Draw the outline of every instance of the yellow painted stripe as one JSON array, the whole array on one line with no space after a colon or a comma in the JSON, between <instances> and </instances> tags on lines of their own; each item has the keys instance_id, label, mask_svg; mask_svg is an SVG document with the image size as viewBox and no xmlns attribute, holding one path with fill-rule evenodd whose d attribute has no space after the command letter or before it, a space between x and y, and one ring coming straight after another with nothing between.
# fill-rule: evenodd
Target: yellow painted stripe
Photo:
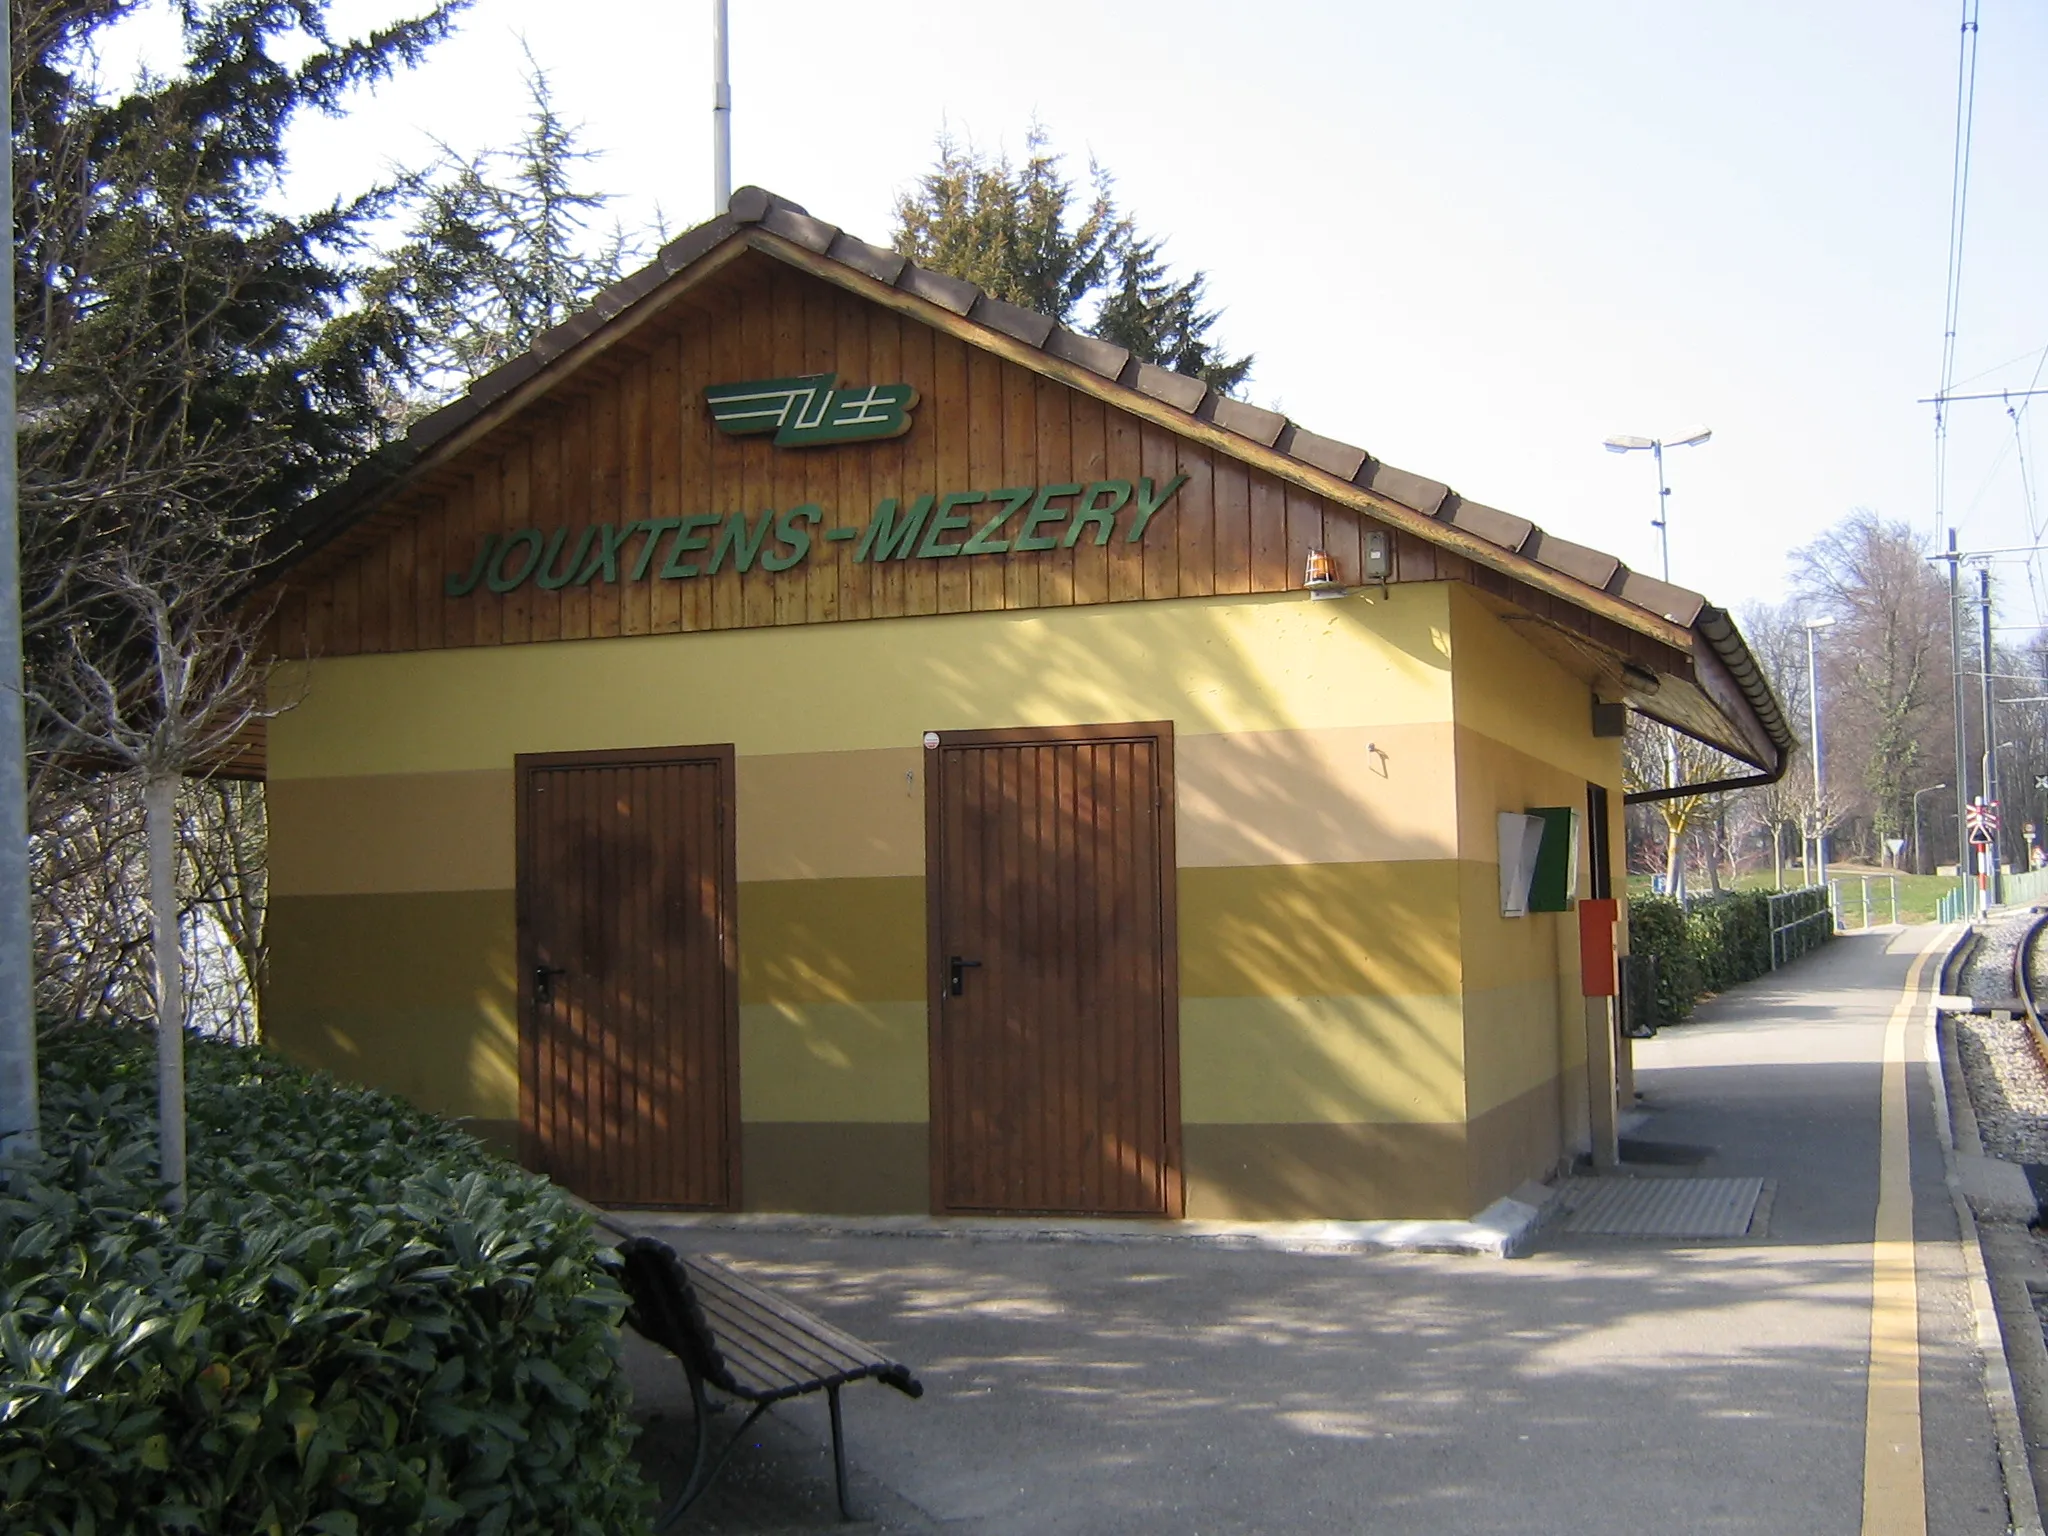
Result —
<instances>
[{"instance_id":1,"label":"yellow painted stripe","mask_svg":"<svg viewBox=\"0 0 2048 1536\"><path fill-rule=\"evenodd\" d=\"M1179 735L1446 721L1451 715L1447 597L1443 584L1410 586L1390 603L1306 603L1297 594L1160 601L350 657L292 666L279 679L280 696L300 702L270 724L269 771L272 780L507 768L515 753L730 741L741 756L914 747L926 730L1173 719Z\"/></svg>"},{"instance_id":2,"label":"yellow painted stripe","mask_svg":"<svg viewBox=\"0 0 2048 1536\"><path fill-rule=\"evenodd\" d=\"M1945 930L1940 930L1913 962L1885 1032L1881 1102L1879 1188L1874 1235L1862 1531L1865 1536L1923 1536L1927 1529L1920 1396L1920 1360L1917 1275L1913 1225L1906 1067L1907 1032L1926 966Z\"/></svg>"}]
</instances>

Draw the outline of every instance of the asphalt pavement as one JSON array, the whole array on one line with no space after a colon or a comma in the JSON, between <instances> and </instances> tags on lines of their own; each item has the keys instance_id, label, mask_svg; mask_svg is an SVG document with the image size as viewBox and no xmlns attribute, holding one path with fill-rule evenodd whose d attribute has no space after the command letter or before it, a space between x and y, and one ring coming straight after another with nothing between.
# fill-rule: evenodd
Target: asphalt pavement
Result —
<instances>
[{"instance_id":1,"label":"asphalt pavement","mask_svg":"<svg viewBox=\"0 0 2048 1536\"><path fill-rule=\"evenodd\" d=\"M1380 1533L1869 1533L1916 1530L1908 1498L1865 1511L1865 1448L1884 1039L1913 958L1933 937L1924 929L1845 938L1772 977L1704 1005L1694 1019L1638 1046L1637 1174L1648 1177L1757 1175L1768 1181L1758 1223L1740 1240L1575 1238L1553 1225L1528 1257L1506 1261L1415 1254L1290 1252L1168 1241L1093 1243L954 1237L709 1229L631 1215L632 1225L724 1259L915 1367L928 1391L919 1402L867 1383L844 1394L855 1506L869 1530L973 1533L1358 1531ZM1923 1006L1913 1008L1906 1049L1926 1527L1939 1536L2006 1532L2005 1500L1934 1113ZM778 1408L679 1531L811 1531L836 1525L823 1402ZM689 1415L680 1369L636 1341L630 1355L650 1466L672 1482Z\"/></svg>"}]
</instances>

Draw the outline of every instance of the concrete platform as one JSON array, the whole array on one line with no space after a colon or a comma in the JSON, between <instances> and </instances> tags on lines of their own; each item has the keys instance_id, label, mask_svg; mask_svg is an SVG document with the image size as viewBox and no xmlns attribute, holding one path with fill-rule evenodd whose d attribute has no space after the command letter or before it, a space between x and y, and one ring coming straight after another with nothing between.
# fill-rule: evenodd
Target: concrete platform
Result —
<instances>
[{"instance_id":1,"label":"concrete platform","mask_svg":"<svg viewBox=\"0 0 2048 1536\"><path fill-rule=\"evenodd\" d=\"M930 1240L932 1232L643 1223L683 1244L715 1253L914 1365L929 1389L922 1402L859 1387L845 1396L856 1503L876 1531L996 1533L1371 1531L1375 1533L1806 1533L1863 1535L1864 1470L1883 1040L1911 959L1926 933L1848 938L1637 1046L1645 1144L1689 1148L1683 1174L1774 1182L1767 1232L1706 1242L1577 1236L1544 1225L1528 1257L1502 1264L1292 1234L1282 1240L1159 1241L1103 1231L1092 1241ZM1924 1053L1916 1036L1907 1075L1926 1529L1940 1536L1994 1536L2009 1529L1955 1209L1949 1194ZM756 1532L833 1529L822 1404L773 1414L727 1484L677 1529ZM677 1413L681 1371L638 1350L632 1362L644 1410Z\"/></svg>"}]
</instances>

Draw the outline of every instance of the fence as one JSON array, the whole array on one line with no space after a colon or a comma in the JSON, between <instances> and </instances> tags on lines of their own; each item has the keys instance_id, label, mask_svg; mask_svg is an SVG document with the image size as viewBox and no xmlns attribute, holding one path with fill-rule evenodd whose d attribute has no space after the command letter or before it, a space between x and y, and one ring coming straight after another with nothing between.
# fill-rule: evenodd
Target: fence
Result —
<instances>
[{"instance_id":1,"label":"fence","mask_svg":"<svg viewBox=\"0 0 2048 1536\"><path fill-rule=\"evenodd\" d=\"M1771 967L1774 971L1789 960L1812 949L1819 940L1833 931L1833 914L1828 904L1820 902L1819 886L1809 886L1769 895L1770 949ZM1818 933L1808 925L1826 924Z\"/></svg>"},{"instance_id":2,"label":"fence","mask_svg":"<svg viewBox=\"0 0 2048 1536\"><path fill-rule=\"evenodd\" d=\"M2001 898L2004 904L2029 904L2048 899L2048 868L2004 876L1999 880Z\"/></svg>"},{"instance_id":3,"label":"fence","mask_svg":"<svg viewBox=\"0 0 2048 1536\"><path fill-rule=\"evenodd\" d=\"M1898 922L1898 882L1896 876L1856 876L1860 881L1860 929L1868 929L1873 926L1872 881L1889 882L1889 922L1895 926ZM1847 920L1849 910L1843 895L1844 886L1849 886L1852 892L1856 889L1846 878L1829 882L1829 904L1835 915L1837 927L1845 932L1851 927Z\"/></svg>"},{"instance_id":4,"label":"fence","mask_svg":"<svg viewBox=\"0 0 2048 1536\"><path fill-rule=\"evenodd\" d=\"M1944 924L1955 923L1963 920L1968 913L1970 900L1970 893L1967 888L1959 884L1956 888L1940 896L1937 907L1937 922Z\"/></svg>"}]
</instances>

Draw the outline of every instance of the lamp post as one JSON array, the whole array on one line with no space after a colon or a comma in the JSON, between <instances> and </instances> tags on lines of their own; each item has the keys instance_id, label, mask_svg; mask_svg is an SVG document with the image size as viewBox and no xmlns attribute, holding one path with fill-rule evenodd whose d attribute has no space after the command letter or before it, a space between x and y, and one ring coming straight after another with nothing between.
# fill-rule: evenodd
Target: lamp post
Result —
<instances>
[{"instance_id":1,"label":"lamp post","mask_svg":"<svg viewBox=\"0 0 2048 1536\"><path fill-rule=\"evenodd\" d=\"M1671 576L1668 541L1668 503L1669 489L1664 476L1663 453L1666 447L1698 446L1711 439L1711 429L1699 428L1682 437L1666 440L1619 434L1607 438L1603 444L1609 452L1622 453L1647 449L1653 453L1658 479L1658 494L1657 515L1651 523L1659 532L1663 580L1669 582Z\"/></svg>"},{"instance_id":2,"label":"lamp post","mask_svg":"<svg viewBox=\"0 0 2048 1536\"><path fill-rule=\"evenodd\" d=\"M1823 762L1820 702L1818 693L1815 636L1819 630L1832 626L1836 621L1830 616L1803 621L1808 648L1810 710L1812 745L1814 805L1814 863L1818 868L1819 883L1832 912L1832 898L1828 891L1826 828L1823 812Z\"/></svg>"},{"instance_id":3,"label":"lamp post","mask_svg":"<svg viewBox=\"0 0 2048 1536\"><path fill-rule=\"evenodd\" d=\"M1919 807L1921 796L1927 793L1943 790L1949 787L1947 783L1940 783L1914 792L1912 797L1913 815L1913 845L1915 874L1925 873L1920 869L1921 858L1920 833L1921 820Z\"/></svg>"}]
</instances>

